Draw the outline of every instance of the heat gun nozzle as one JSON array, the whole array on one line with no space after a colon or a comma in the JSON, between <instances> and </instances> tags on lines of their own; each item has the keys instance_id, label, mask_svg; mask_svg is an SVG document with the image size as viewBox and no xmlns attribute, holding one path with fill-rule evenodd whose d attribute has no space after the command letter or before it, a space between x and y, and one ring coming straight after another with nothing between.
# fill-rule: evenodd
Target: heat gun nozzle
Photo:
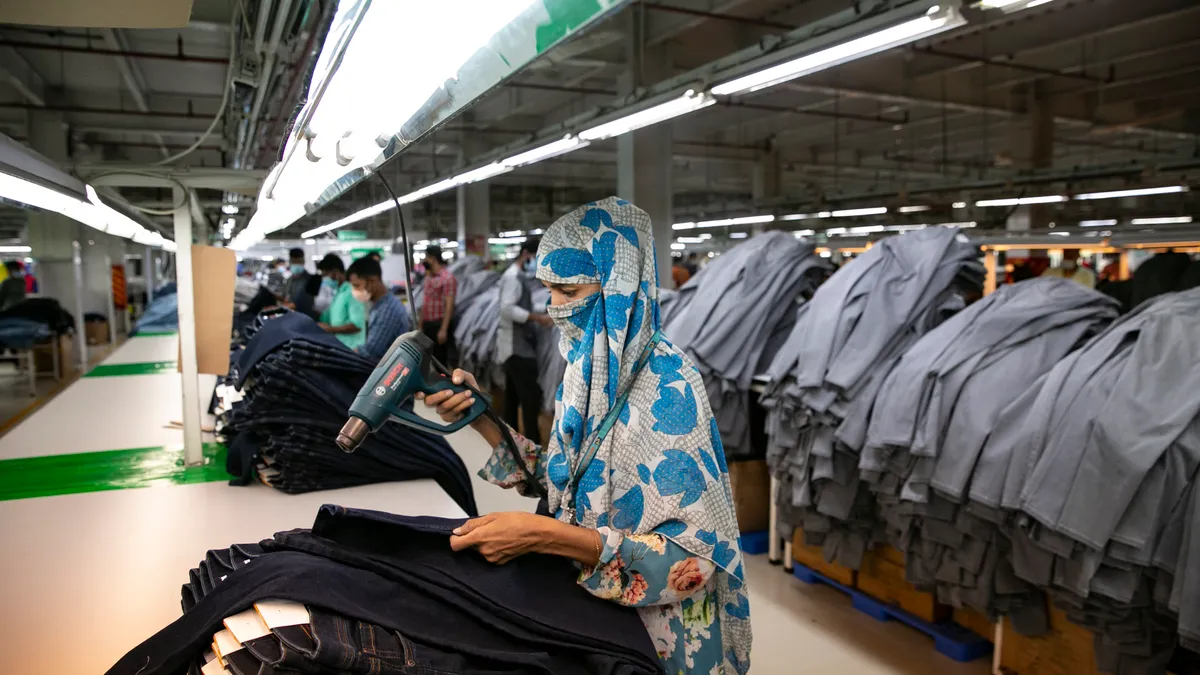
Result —
<instances>
[{"instance_id":1,"label":"heat gun nozzle","mask_svg":"<svg viewBox=\"0 0 1200 675\"><path fill-rule=\"evenodd\" d=\"M366 437L370 430L367 424L362 420L357 417L350 417L339 433L336 440L337 445L346 453L353 453Z\"/></svg>"}]
</instances>

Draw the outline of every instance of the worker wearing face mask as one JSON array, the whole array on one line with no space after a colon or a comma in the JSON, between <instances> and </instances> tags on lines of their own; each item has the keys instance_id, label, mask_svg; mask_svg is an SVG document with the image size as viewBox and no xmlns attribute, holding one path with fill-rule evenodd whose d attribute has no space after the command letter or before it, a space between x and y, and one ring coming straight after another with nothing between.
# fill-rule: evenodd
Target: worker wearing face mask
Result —
<instances>
[{"instance_id":1,"label":"worker wearing face mask","mask_svg":"<svg viewBox=\"0 0 1200 675\"><path fill-rule=\"evenodd\" d=\"M318 265L318 270L323 276L321 293L316 304L318 308L322 303L322 297L329 293L331 298L326 309L322 312L319 325L325 330L335 335L339 341L351 349L355 349L363 344L366 338L366 303L355 298L353 285L347 281L344 264L339 256L329 253Z\"/></svg>"},{"instance_id":2,"label":"worker wearing face mask","mask_svg":"<svg viewBox=\"0 0 1200 675\"><path fill-rule=\"evenodd\" d=\"M374 361L381 360L397 337L411 329L411 320L405 307L390 291L382 279L382 271L379 263L371 258L363 257L352 263L348 271L348 277L353 288L352 294L355 300L369 306L367 317L365 342L355 350Z\"/></svg>"},{"instance_id":3,"label":"worker wearing face mask","mask_svg":"<svg viewBox=\"0 0 1200 675\"><path fill-rule=\"evenodd\" d=\"M1088 288L1095 288L1096 279L1093 271L1079 263L1080 251L1076 249L1064 249L1063 254L1063 260L1060 266L1049 269L1045 272L1045 276L1054 276L1069 279Z\"/></svg>"},{"instance_id":4,"label":"worker wearing face mask","mask_svg":"<svg viewBox=\"0 0 1200 675\"><path fill-rule=\"evenodd\" d=\"M532 279L536 270L536 255L539 239L526 239L517 258L502 275L500 282L500 319L497 340L497 358L503 367L505 379L504 415L506 424L518 430L518 419L523 416L524 424L523 433L532 438L540 437L537 424L544 396L539 386L536 341L531 325L553 326L553 321L547 314L534 312L527 279Z\"/></svg>"},{"instance_id":5,"label":"worker wearing face mask","mask_svg":"<svg viewBox=\"0 0 1200 675\"><path fill-rule=\"evenodd\" d=\"M290 276L286 283L282 299L285 305L294 310L306 314L315 320L319 315L314 305L318 289L311 289L309 285L312 280L305 267L305 257L303 248L294 248L289 251L289 266Z\"/></svg>"}]
</instances>

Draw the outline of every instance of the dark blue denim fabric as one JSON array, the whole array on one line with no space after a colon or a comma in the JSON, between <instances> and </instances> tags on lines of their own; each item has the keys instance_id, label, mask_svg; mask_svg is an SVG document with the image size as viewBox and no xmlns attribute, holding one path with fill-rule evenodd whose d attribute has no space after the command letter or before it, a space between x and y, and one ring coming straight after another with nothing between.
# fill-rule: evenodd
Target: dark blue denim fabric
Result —
<instances>
[{"instance_id":1,"label":"dark blue denim fabric","mask_svg":"<svg viewBox=\"0 0 1200 675\"><path fill-rule=\"evenodd\" d=\"M406 517L323 506L314 531L302 530L281 533L261 544L261 552L220 580L179 619L125 655L108 675L168 675L182 670L205 649L225 618L269 597L303 603L310 609L311 624L302 632L254 645L259 659L306 672L483 673L551 673L638 674L661 673L659 661L637 612L591 596L574 584L575 567L565 559L530 554L503 566L491 565L473 551L455 553L449 549L448 533L463 520ZM227 551L230 567L248 550L235 547ZM226 552L213 552L207 558L224 565ZM297 654L317 670L297 666Z\"/></svg>"},{"instance_id":2,"label":"dark blue denim fabric","mask_svg":"<svg viewBox=\"0 0 1200 675\"><path fill-rule=\"evenodd\" d=\"M477 514L470 479L464 464L442 437L396 424L389 424L367 438L356 452L348 455L335 445L336 435L347 419L349 406L377 364L351 351L309 319L292 311L270 317L260 316L245 334L244 348L234 352L230 383L242 389L245 398L221 417L223 439L229 449L226 469L236 477L232 483L244 485L255 478L261 464L268 464L272 470L261 474L267 483L289 494L391 481L433 478L469 515Z\"/></svg>"}]
</instances>

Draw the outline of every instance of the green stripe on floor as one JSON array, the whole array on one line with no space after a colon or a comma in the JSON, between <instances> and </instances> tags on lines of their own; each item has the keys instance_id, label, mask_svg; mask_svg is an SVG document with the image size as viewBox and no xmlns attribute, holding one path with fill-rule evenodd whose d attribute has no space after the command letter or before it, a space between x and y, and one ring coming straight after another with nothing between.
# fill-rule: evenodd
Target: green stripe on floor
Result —
<instances>
[{"instance_id":1,"label":"green stripe on floor","mask_svg":"<svg viewBox=\"0 0 1200 675\"><path fill-rule=\"evenodd\" d=\"M176 331L142 331L144 332L139 332L131 337L148 337L169 336L173 336L179 333Z\"/></svg>"},{"instance_id":2,"label":"green stripe on floor","mask_svg":"<svg viewBox=\"0 0 1200 675\"><path fill-rule=\"evenodd\" d=\"M182 485L227 480L231 478L225 469L226 447L219 443L205 443L203 447L203 464L192 467L185 466L183 448L163 446L17 459L0 460L0 501L79 493L168 485Z\"/></svg>"},{"instance_id":3,"label":"green stripe on floor","mask_svg":"<svg viewBox=\"0 0 1200 675\"><path fill-rule=\"evenodd\" d=\"M100 364L87 373L84 377L104 377L138 375L154 374L177 371L177 361L159 361L157 362L133 363Z\"/></svg>"}]
</instances>

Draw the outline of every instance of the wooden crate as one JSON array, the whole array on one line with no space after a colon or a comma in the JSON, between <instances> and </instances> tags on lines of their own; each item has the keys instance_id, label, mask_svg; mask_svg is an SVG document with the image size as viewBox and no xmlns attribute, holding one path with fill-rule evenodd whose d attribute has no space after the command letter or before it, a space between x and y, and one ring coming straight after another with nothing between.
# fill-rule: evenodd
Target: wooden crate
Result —
<instances>
[{"instance_id":1,"label":"wooden crate","mask_svg":"<svg viewBox=\"0 0 1200 675\"><path fill-rule=\"evenodd\" d=\"M904 553L887 546L875 548L867 553L862 566L857 575L857 588L883 602L898 607L923 620L934 623L951 619L952 609L948 606L937 603L933 594L918 590L906 581Z\"/></svg>"},{"instance_id":2,"label":"wooden crate","mask_svg":"<svg viewBox=\"0 0 1200 675\"><path fill-rule=\"evenodd\" d=\"M794 533L792 552L795 561L843 585L853 588L856 584L856 572L850 568L834 563L826 562L821 547L805 545L802 530L796 529Z\"/></svg>"},{"instance_id":3,"label":"wooden crate","mask_svg":"<svg viewBox=\"0 0 1200 675\"><path fill-rule=\"evenodd\" d=\"M953 620L958 624L984 638L990 641L994 640L995 624L989 620L987 616L980 612L972 608L964 608L953 609Z\"/></svg>"},{"instance_id":4,"label":"wooden crate","mask_svg":"<svg viewBox=\"0 0 1200 675\"><path fill-rule=\"evenodd\" d=\"M1052 606L1049 609L1049 631L1043 636L1032 637L1022 636L1014 631L1009 620L1005 618L1001 652L1001 668L1008 675L1098 675L1093 648L1093 634L1084 628L1070 622L1062 610Z\"/></svg>"}]
</instances>

